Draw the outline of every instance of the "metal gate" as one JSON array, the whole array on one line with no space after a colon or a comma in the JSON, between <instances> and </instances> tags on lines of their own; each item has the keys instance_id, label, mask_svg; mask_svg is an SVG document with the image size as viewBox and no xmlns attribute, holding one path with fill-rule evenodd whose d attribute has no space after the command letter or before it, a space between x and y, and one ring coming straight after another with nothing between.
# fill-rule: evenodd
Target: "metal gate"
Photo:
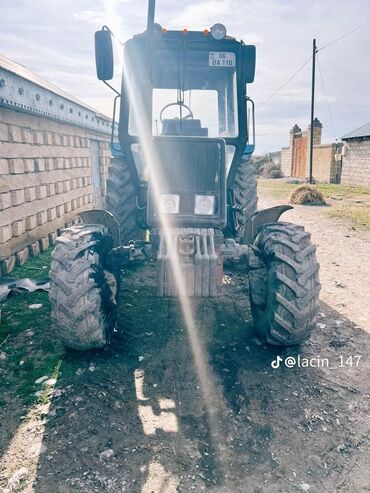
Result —
<instances>
[{"instance_id":1,"label":"metal gate","mask_svg":"<svg viewBox=\"0 0 370 493\"><path fill-rule=\"evenodd\" d=\"M94 208L99 209L103 207L102 192L101 186L100 167L99 142L95 140L90 140L90 153L91 171L93 190L93 202Z\"/></svg>"}]
</instances>

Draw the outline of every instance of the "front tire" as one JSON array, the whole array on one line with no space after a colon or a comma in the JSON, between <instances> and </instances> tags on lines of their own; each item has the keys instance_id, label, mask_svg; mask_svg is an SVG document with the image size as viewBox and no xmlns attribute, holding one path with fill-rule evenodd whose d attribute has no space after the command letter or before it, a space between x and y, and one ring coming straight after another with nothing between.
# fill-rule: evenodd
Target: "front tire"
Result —
<instances>
[{"instance_id":1,"label":"front tire","mask_svg":"<svg viewBox=\"0 0 370 493\"><path fill-rule=\"evenodd\" d=\"M50 278L50 299L52 307L52 317L57 333L66 347L78 350L87 350L101 348L109 344L116 321L117 314L116 305L116 279L114 274L104 268L106 256L112 247L112 240L105 227L101 225L86 225L74 225L65 230L61 236L56 239L56 245L52 255Z\"/></svg>"},{"instance_id":2,"label":"front tire","mask_svg":"<svg viewBox=\"0 0 370 493\"><path fill-rule=\"evenodd\" d=\"M260 337L269 344L287 346L298 344L309 338L314 325L318 307L320 286L318 274L319 268L315 253L316 247L311 244L309 233L305 232L304 227L289 223L278 222L264 225L256 238L254 245L254 251L260 262L257 269L249 271L250 297L252 313L255 326Z\"/></svg>"}]
</instances>

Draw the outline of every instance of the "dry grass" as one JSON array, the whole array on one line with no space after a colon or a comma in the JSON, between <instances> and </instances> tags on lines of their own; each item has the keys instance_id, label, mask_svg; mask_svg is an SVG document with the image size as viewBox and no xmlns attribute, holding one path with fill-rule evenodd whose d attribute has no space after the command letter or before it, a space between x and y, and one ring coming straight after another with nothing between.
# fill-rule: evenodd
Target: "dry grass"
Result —
<instances>
[{"instance_id":1,"label":"dry grass","mask_svg":"<svg viewBox=\"0 0 370 493\"><path fill-rule=\"evenodd\" d=\"M345 204L335 207L328 208L325 212L325 214L332 218L337 218L342 219L349 223L354 227L366 228L365 229L370 231L370 204L351 204L345 203Z\"/></svg>"},{"instance_id":2,"label":"dry grass","mask_svg":"<svg viewBox=\"0 0 370 493\"><path fill-rule=\"evenodd\" d=\"M329 206L322 210L322 213L332 218L341 219L352 227L363 229L370 230L370 188L338 184L319 183L314 186L318 191L322 193ZM258 182L259 194L263 197L269 197L276 203L280 202L285 203L290 195L296 190L297 184L291 183L284 179L269 179L259 178Z\"/></svg>"},{"instance_id":3,"label":"dry grass","mask_svg":"<svg viewBox=\"0 0 370 493\"><path fill-rule=\"evenodd\" d=\"M313 185L304 184L297 187L291 194L289 202L293 204L319 205L326 205L326 203L323 194Z\"/></svg>"},{"instance_id":4,"label":"dry grass","mask_svg":"<svg viewBox=\"0 0 370 493\"><path fill-rule=\"evenodd\" d=\"M334 199L338 200L343 199L360 199L367 203L370 203L370 189L363 187L338 184L318 183L315 186L319 191L323 193L325 199ZM271 179L259 178L258 183L259 188L265 192L269 196L283 200L286 200L290 194L300 183L292 183L292 179L288 181L285 179Z\"/></svg>"}]
</instances>

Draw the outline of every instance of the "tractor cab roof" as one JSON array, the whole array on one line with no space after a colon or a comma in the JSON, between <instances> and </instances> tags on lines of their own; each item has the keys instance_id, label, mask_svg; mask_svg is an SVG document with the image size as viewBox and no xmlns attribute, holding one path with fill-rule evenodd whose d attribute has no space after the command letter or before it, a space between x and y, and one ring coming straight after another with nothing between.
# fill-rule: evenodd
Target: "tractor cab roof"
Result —
<instances>
[{"instance_id":1,"label":"tractor cab roof","mask_svg":"<svg viewBox=\"0 0 370 493\"><path fill-rule=\"evenodd\" d=\"M223 39L219 40L212 38L211 30L207 29L200 31L190 31L186 28L182 30L167 30L158 24L154 24L153 35L153 42L169 42L173 41L180 42L178 41L206 44L210 44L210 43L216 47L220 47L224 44L243 44L243 41L237 41L235 37L226 35ZM134 35L132 39L141 39L146 38L147 31Z\"/></svg>"},{"instance_id":2,"label":"tractor cab roof","mask_svg":"<svg viewBox=\"0 0 370 493\"><path fill-rule=\"evenodd\" d=\"M199 89L218 90L226 84L231 82L238 67L238 57L241 44L234 38L228 37L221 40L216 40L209 34L207 35L197 31L191 31L184 34L182 31L163 31L159 25L155 25L153 40L150 44L151 79L155 88L172 88L185 90L192 89ZM127 67L131 67L132 73L136 73L140 79L148 62L147 31L134 37L126 43L127 49ZM220 71L211 66L212 57L219 54L227 54L231 57L228 61L229 65L223 65Z\"/></svg>"}]
</instances>

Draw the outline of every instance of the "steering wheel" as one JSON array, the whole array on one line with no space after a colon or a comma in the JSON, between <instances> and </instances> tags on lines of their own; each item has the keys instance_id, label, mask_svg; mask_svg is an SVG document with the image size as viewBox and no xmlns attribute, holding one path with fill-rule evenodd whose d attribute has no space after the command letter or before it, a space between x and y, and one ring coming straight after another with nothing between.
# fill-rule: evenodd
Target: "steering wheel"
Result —
<instances>
[{"instance_id":1,"label":"steering wheel","mask_svg":"<svg viewBox=\"0 0 370 493\"><path fill-rule=\"evenodd\" d=\"M170 107L175 106L179 106L185 108L188 112L188 114L184 117L182 118L183 120L188 119L193 119L194 117L191 108L182 102L172 102L174 103L170 103L164 106L160 113L160 120L163 125L164 118L163 117L163 113Z\"/></svg>"}]
</instances>

